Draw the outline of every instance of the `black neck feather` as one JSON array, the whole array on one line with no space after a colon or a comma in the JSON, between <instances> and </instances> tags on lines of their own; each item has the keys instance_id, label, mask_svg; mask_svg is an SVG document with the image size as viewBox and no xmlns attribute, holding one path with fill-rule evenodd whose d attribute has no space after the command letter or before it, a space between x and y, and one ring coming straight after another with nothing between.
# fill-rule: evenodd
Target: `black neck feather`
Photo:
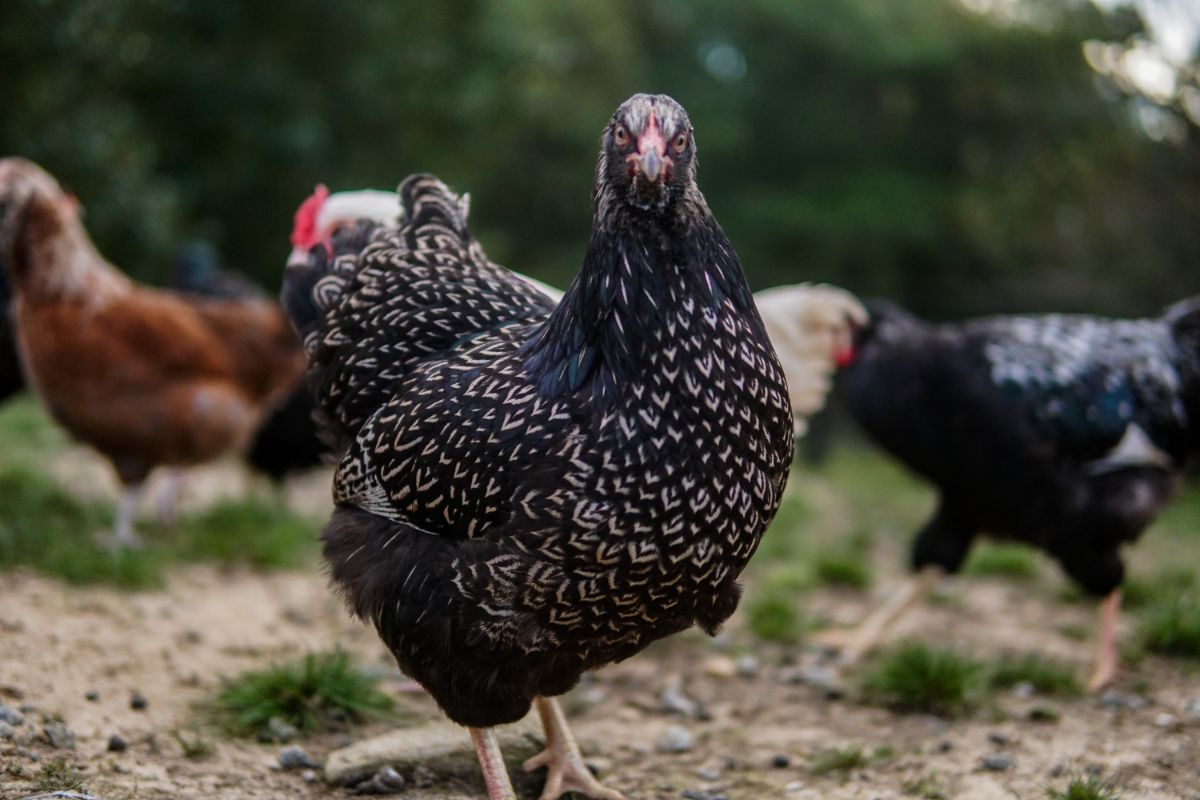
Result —
<instances>
[{"instance_id":1,"label":"black neck feather","mask_svg":"<svg viewBox=\"0 0 1200 800\"><path fill-rule=\"evenodd\" d=\"M599 381L596 396L614 396L613 389L656 367L659 326L681 308L697 306L697 320L706 306L715 313L729 301L738 312L749 314L761 335L765 336L743 271L731 244L697 192L694 198L683 198L666 214L644 213L621 203L600 204L598 208L608 213L598 214L580 273L567 290L560 304L532 338L527 351L527 363L543 392L551 396L578 392ZM677 337L694 336L698 331L678 331Z\"/></svg>"}]
</instances>

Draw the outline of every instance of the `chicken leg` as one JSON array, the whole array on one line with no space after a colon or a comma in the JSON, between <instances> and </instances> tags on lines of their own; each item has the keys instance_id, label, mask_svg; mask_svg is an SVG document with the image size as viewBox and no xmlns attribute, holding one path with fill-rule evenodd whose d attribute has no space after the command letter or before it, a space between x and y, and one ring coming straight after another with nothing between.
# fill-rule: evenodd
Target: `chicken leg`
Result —
<instances>
[{"instance_id":1,"label":"chicken leg","mask_svg":"<svg viewBox=\"0 0 1200 800\"><path fill-rule=\"evenodd\" d=\"M542 721L546 742L544 751L524 762L524 770L530 772L545 766L548 772L541 800L554 800L569 792L575 792L596 800L627 800L620 792L602 786L594 777L584 763L578 746L566 721L565 716L557 700L553 698L538 697L535 702Z\"/></svg>"},{"instance_id":2,"label":"chicken leg","mask_svg":"<svg viewBox=\"0 0 1200 800\"><path fill-rule=\"evenodd\" d=\"M930 593L944 574L941 568L934 566L927 566L918 573L907 577L901 585L891 592L884 602L856 627L848 630L831 630L822 632L813 638L816 643L837 653L839 662L845 665L852 665L875 648L897 621L914 605Z\"/></svg>"},{"instance_id":3,"label":"chicken leg","mask_svg":"<svg viewBox=\"0 0 1200 800\"><path fill-rule=\"evenodd\" d=\"M133 525L139 507L143 485L139 483L125 486L118 507L117 517L112 538L106 543L114 550L139 547L141 543Z\"/></svg>"},{"instance_id":4,"label":"chicken leg","mask_svg":"<svg viewBox=\"0 0 1200 800\"><path fill-rule=\"evenodd\" d=\"M1094 672L1088 684L1088 690L1093 693L1103 688L1112 682L1116 675L1119 663L1116 645L1116 628L1121 602L1121 591L1118 587L1102 600L1099 607L1099 619L1097 648Z\"/></svg>"},{"instance_id":5,"label":"chicken leg","mask_svg":"<svg viewBox=\"0 0 1200 800\"><path fill-rule=\"evenodd\" d=\"M489 800L517 800L498 744L491 728L469 728L483 774Z\"/></svg>"}]
</instances>

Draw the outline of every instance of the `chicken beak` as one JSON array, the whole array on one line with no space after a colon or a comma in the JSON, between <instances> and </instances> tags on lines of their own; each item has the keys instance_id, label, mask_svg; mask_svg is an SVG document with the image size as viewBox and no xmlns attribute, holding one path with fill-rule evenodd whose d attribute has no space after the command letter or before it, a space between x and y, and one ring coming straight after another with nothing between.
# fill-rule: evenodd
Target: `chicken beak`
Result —
<instances>
[{"instance_id":1,"label":"chicken beak","mask_svg":"<svg viewBox=\"0 0 1200 800\"><path fill-rule=\"evenodd\" d=\"M644 176L651 182L657 182L659 178L664 172L665 161L662 154L661 149L653 147L639 157L639 167Z\"/></svg>"}]
</instances>

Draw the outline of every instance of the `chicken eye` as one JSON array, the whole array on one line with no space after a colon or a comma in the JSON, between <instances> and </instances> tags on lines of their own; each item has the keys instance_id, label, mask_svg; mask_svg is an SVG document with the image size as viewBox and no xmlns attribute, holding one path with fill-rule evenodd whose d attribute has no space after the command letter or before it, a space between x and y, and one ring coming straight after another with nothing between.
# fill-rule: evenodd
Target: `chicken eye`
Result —
<instances>
[{"instance_id":1,"label":"chicken eye","mask_svg":"<svg viewBox=\"0 0 1200 800\"><path fill-rule=\"evenodd\" d=\"M629 137L628 131L626 129L623 125L618 124L614 129L614 141L619 147L623 147L628 143Z\"/></svg>"},{"instance_id":2,"label":"chicken eye","mask_svg":"<svg viewBox=\"0 0 1200 800\"><path fill-rule=\"evenodd\" d=\"M689 135L685 132L677 135L673 142L673 147L676 153L682 153L686 148L689 142Z\"/></svg>"}]
</instances>

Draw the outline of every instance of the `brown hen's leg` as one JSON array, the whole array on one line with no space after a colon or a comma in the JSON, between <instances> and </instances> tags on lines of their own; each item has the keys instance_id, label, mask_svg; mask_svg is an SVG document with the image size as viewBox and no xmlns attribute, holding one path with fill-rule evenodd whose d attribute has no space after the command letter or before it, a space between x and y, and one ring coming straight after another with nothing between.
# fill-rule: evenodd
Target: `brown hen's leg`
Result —
<instances>
[{"instance_id":1,"label":"brown hen's leg","mask_svg":"<svg viewBox=\"0 0 1200 800\"><path fill-rule=\"evenodd\" d=\"M1099 608L1098 640L1094 673L1088 684L1088 690L1094 692L1105 687L1113 681L1116 676L1119 660L1116 645L1116 628L1121 601L1121 590L1117 588L1101 601Z\"/></svg>"},{"instance_id":2,"label":"brown hen's leg","mask_svg":"<svg viewBox=\"0 0 1200 800\"><path fill-rule=\"evenodd\" d=\"M594 777L584 763L579 749L557 700L552 698L538 697L535 702L542 722L546 740L545 750L525 762L524 768L528 773L544 766L548 770L544 789L540 800L554 800L569 792L574 792L596 800L627 800L620 792L602 786Z\"/></svg>"},{"instance_id":3,"label":"brown hen's leg","mask_svg":"<svg viewBox=\"0 0 1200 800\"><path fill-rule=\"evenodd\" d=\"M102 543L110 549L116 550L140 547L141 542L134 528L134 522L140 503L142 484L125 485L119 505L113 534L111 538L102 534Z\"/></svg>"},{"instance_id":4,"label":"brown hen's leg","mask_svg":"<svg viewBox=\"0 0 1200 800\"><path fill-rule=\"evenodd\" d=\"M930 593L944 574L942 568L930 566L923 568L919 573L910 576L886 598L884 602L856 627L848 630L828 630L814 636L814 640L818 645L837 652L840 663L851 666L876 647L896 622L914 605Z\"/></svg>"},{"instance_id":5,"label":"brown hen's leg","mask_svg":"<svg viewBox=\"0 0 1200 800\"><path fill-rule=\"evenodd\" d=\"M500 749L491 728L469 728L469 729L482 770L489 800L516 800L516 796L512 787Z\"/></svg>"}]
</instances>

